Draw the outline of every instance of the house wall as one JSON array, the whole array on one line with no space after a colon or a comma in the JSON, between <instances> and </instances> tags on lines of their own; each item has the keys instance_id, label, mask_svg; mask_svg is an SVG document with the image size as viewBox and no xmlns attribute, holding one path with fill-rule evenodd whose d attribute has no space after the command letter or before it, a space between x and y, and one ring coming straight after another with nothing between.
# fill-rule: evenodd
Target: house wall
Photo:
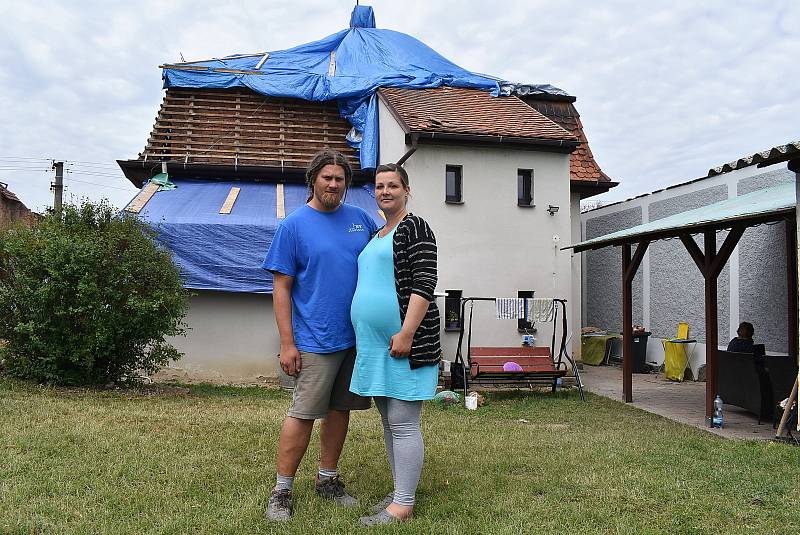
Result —
<instances>
[{"instance_id":1,"label":"house wall","mask_svg":"<svg viewBox=\"0 0 800 535\"><path fill-rule=\"evenodd\" d=\"M274 378L277 373L277 356L279 349L279 340L273 312L271 295L205 291L195 291L185 321L190 326L186 337L175 337L170 340L173 345L186 354L181 360L171 363L170 367L179 369L195 380L255 381L260 376Z\"/></svg>"},{"instance_id":2,"label":"house wall","mask_svg":"<svg viewBox=\"0 0 800 535\"><path fill-rule=\"evenodd\" d=\"M781 223L748 228L719 278L718 285L719 343L725 347L742 320L754 323L757 342L764 342L768 352L786 353L788 346L785 252L785 226ZM691 337L699 340L691 365L695 372L705 360L704 344L705 334L704 289L702 276L679 240L665 240L651 243L634 282L634 322L644 324L653 334L648 347L648 361L663 362L663 352L659 339L674 337L678 321L688 321ZM795 179L793 174L779 165L762 169L754 166L685 184L581 214L582 239L587 239L654 220ZM583 324L621 331L621 253L618 247L585 252L583 294L585 305ZM726 231L717 234L718 247L724 241ZM702 237L695 236L698 246L703 247Z\"/></svg>"},{"instance_id":3,"label":"house wall","mask_svg":"<svg viewBox=\"0 0 800 535\"><path fill-rule=\"evenodd\" d=\"M557 297L569 300L568 316L576 327L580 307L574 305L572 292L573 260L569 252L559 250L571 240L574 230L570 217L578 202L570 195L568 155L497 147L485 148L470 146L420 144L418 149L404 165L409 174L412 192L409 209L427 220L435 232L439 249L439 290L461 289L465 296L516 297L519 290L534 290L537 297ZM474 312L473 345L519 345L522 339L514 320L496 321L494 303L477 303ZM380 108L380 162L395 162L407 150L402 129L382 102ZM463 169L463 204L445 204L445 165L460 165ZM517 207L517 172L519 168L534 169L534 207ZM454 360L458 333L444 332L443 337L444 355L447 360ZM552 330L549 326L539 326L536 345L549 345ZM552 216L545 210L549 204L559 206L559 211Z\"/></svg>"},{"instance_id":4,"label":"house wall","mask_svg":"<svg viewBox=\"0 0 800 535\"><path fill-rule=\"evenodd\" d=\"M18 221L22 221L29 224L33 222L33 216L31 211L22 203L18 201L9 200L2 195L0 195L0 226L10 225Z\"/></svg>"}]
</instances>

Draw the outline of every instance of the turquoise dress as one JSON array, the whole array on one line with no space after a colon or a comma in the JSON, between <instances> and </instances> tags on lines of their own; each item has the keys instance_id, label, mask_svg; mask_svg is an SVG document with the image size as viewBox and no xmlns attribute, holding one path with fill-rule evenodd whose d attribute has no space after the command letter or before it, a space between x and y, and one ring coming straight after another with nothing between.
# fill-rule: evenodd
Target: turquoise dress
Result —
<instances>
[{"instance_id":1,"label":"turquoise dress","mask_svg":"<svg viewBox=\"0 0 800 535\"><path fill-rule=\"evenodd\" d=\"M400 310L395 287L392 243L395 229L382 238L375 235L358 257L358 281L351 307L351 320L355 330L357 355L349 391L364 396L382 396L408 401L433 399L438 381L438 366L425 366L412 370L407 358L395 358L389 355L389 339L401 329Z\"/></svg>"}]
</instances>

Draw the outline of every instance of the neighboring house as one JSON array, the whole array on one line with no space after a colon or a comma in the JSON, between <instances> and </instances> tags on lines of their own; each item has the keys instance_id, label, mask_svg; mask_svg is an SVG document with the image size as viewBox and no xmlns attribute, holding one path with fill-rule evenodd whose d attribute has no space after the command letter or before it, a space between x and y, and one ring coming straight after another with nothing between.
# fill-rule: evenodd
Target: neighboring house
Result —
<instances>
[{"instance_id":1,"label":"neighboring house","mask_svg":"<svg viewBox=\"0 0 800 535\"><path fill-rule=\"evenodd\" d=\"M214 374L232 378L275 374L275 358L279 345L271 304L272 279L260 266L279 220L306 201L303 172L314 153L325 146L345 152L355 169L354 183L345 201L362 207L380 222L371 187L373 168L361 169L369 157L368 148L352 149L353 133L336 102L286 97L289 88L277 87L281 77L270 78L270 90L282 96L267 95L218 81L220 76L261 76L259 67L282 58L286 51L248 57L238 55L236 70L222 60L165 67L174 75L197 76L189 82L171 80L147 146L137 159L118 162L129 179L139 188L165 167L177 189L155 193L140 213L159 230L162 242L170 247L194 295L187 320L192 331L174 343L187 355L179 365L195 374ZM580 328L580 256L572 257L558 248L579 238L579 200L615 186L594 161L571 97L553 87L502 84L497 98L447 61L448 77L419 87L381 87L368 100L373 127L374 164L404 160L413 187L410 209L429 220L439 244L439 290L462 296L517 297L519 292L535 291L537 296L567 298L572 331ZM476 307L475 342L485 345L519 345L518 322L495 320L493 304ZM392 42L425 47L407 36L387 30L378 36L387 49ZM444 358L453 360L458 332L444 332ZM347 55L331 53L327 81L351 66L333 61ZM538 345L549 345L549 327L540 330ZM457 301L441 299L444 319ZM380 78L391 86L394 72L380 72ZM420 65L432 51L420 49ZM438 68L447 60L438 56L431 64ZM375 65L386 65L385 58L376 58ZM368 26L369 35L383 31ZM319 42L332 42L334 35Z\"/></svg>"},{"instance_id":2,"label":"neighboring house","mask_svg":"<svg viewBox=\"0 0 800 535\"><path fill-rule=\"evenodd\" d=\"M719 277L718 286L718 325L720 346L726 346L742 320L754 323L756 341L764 343L768 352L786 354L790 347L788 324L787 247L794 247L793 229L783 222L748 228ZM678 322L684 321L690 324L690 337L699 341L690 364L695 374L705 361L704 285L702 277L681 241L673 240L651 242L633 282L633 321L646 327L652 334L648 346L648 361L663 362L663 353L660 338L674 338ZM761 153L710 170L704 177L581 214L582 239L586 240L780 184L795 181L795 175L782 164L770 163L781 159L767 159ZM586 251L583 266L583 325L599 327L618 332L622 330L621 259L618 247ZM800 143L791 143L765 152L779 155L800 152ZM718 233L718 244L722 243L726 233Z\"/></svg>"},{"instance_id":3,"label":"neighboring house","mask_svg":"<svg viewBox=\"0 0 800 535\"><path fill-rule=\"evenodd\" d=\"M35 219L33 212L26 207L13 192L8 189L7 184L0 182L0 227L22 221L28 224L32 224Z\"/></svg>"}]
</instances>

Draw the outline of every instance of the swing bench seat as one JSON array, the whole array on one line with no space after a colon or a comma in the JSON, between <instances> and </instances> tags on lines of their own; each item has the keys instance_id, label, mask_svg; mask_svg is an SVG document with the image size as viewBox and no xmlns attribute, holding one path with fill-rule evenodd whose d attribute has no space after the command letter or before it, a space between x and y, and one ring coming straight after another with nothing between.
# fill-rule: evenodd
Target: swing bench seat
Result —
<instances>
[{"instance_id":1,"label":"swing bench seat","mask_svg":"<svg viewBox=\"0 0 800 535\"><path fill-rule=\"evenodd\" d=\"M566 375L568 370L556 368L549 347L523 347L470 347L469 352L469 373L471 382L487 385L514 385L549 384L555 390L557 379ZM509 362L513 362L519 365L522 371L504 371L504 365Z\"/></svg>"}]
</instances>

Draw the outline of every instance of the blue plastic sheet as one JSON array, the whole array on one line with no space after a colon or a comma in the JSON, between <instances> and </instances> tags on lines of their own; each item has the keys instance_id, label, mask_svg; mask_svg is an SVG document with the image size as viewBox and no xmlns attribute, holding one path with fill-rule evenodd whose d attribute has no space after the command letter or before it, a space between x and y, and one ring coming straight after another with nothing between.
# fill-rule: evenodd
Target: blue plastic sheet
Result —
<instances>
[{"instance_id":1,"label":"blue plastic sheet","mask_svg":"<svg viewBox=\"0 0 800 535\"><path fill-rule=\"evenodd\" d=\"M376 168L378 155L378 120L376 90L380 87L429 88L443 85L491 91L496 97L499 93L498 79L470 72L454 64L417 39L399 32L376 28L372 7L356 6L351 16L351 27L316 41L285 50L269 52L269 58L256 70L263 56L234 56L191 64L193 68L204 67L208 70L184 70L164 68L164 88L221 88L244 87L268 96L296 98L312 101L337 101L341 115L351 123L358 135L348 137L348 142L359 151L361 168L368 169ZM258 73L223 73L212 70L219 68L246 71L258 71Z\"/></svg>"},{"instance_id":2,"label":"blue plastic sheet","mask_svg":"<svg viewBox=\"0 0 800 535\"><path fill-rule=\"evenodd\" d=\"M170 250L184 280L184 287L192 289L255 293L272 293L272 274L260 268L279 224L276 207L276 184L233 181L222 181L173 178L177 189L157 192L138 215L156 230L159 242ZM345 202L365 209L380 227L384 223L377 210L372 185L349 188ZM286 184L284 188L284 203L286 216L305 203L308 191L302 184ZM230 214L219 213L232 187L239 187L240 191Z\"/></svg>"}]
</instances>

